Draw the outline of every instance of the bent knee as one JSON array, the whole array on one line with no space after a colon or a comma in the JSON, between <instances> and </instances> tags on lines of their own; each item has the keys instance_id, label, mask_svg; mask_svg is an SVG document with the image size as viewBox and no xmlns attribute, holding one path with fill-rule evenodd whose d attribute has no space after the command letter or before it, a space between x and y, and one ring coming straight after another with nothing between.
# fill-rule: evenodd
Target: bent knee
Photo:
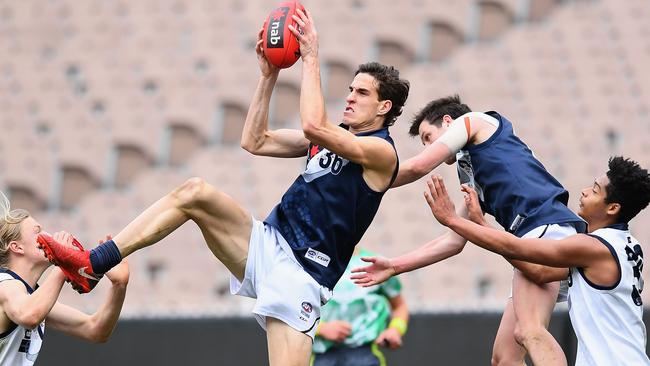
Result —
<instances>
[{"instance_id":1,"label":"bent knee","mask_svg":"<svg viewBox=\"0 0 650 366\"><path fill-rule=\"evenodd\" d=\"M537 342L545 338L546 334L548 332L546 328L540 324L531 324L525 325L517 324L514 331L514 337L517 343L524 347L532 342Z\"/></svg>"},{"instance_id":2,"label":"bent knee","mask_svg":"<svg viewBox=\"0 0 650 366\"><path fill-rule=\"evenodd\" d=\"M512 344L508 343L507 345L501 344L501 347L495 347L491 359L491 366L525 366L525 352L521 346L517 344Z\"/></svg>"},{"instance_id":3,"label":"bent knee","mask_svg":"<svg viewBox=\"0 0 650 366\"><path fill-rule=\"evenodd\" d=\"M493 356L491 360L491 366L523 366L527 365L525 364L523 359L513 358L500 358L496 356Z\"/></svg>"},{"instance_id":4,"label":"bent knee","mask_svg":"<svg viewBox=\"0 0 650 366\"><path fill-rule=\"evenodd\" d=\"M179 207L186 207L191 206L195 203L199 201L208 187L208 183L202 178L198 177L194 177L187 180L181 185L171 193L172 197L177 201Z\"/></svg>"},{"instance_id":5,"label":"bent knee","mask_svg":"<svg viewBox=\"0 0 650 366\"><path fill-rule=\"evenodd\" d=\"M491 366L507 366L516 365L516 364L511 362L505 358L503 358L497 355L493 355L491 359Z\"/></svg>"}]
</instances>

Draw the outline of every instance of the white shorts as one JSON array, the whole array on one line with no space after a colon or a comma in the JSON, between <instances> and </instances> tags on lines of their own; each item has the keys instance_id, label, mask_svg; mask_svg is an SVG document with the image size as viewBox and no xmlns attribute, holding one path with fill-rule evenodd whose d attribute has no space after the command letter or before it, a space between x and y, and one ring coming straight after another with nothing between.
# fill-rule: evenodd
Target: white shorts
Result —
<instances>
[{"instance_id":1,"label":"white shorts","mask_svg":"<svg viewBox=\"0 0 650 366\"><path fill-rule=\"evenodd\" d=\"M535 228L523 235L522 238L541 238L555 240L561 240L569 236L577 234L575 226L571 224L552 224L548 225L543 225ZM567 301L568 297L568 280L562 280L560 283L560 288L556 302L558 303ZM509 295L512 297L512 287Z\"/></svg>"},{"instance_id":2,"label":"white shorts","mask_svg":"<svg viewBox=\"0 0 650 366\"><path fill-rule=\"evenodd\" d=\"M272 317L280 320L297 330L308 335L313 339L320 319L320 309L332 296L331 290L319 284L306 272L295 258L287 242L275 228L258 220L253 219L249 248L244 277L242 283L231 273L230 289L231 293L238 295L257 299L253 312L256 319L262 328L266 330L266 317Z\"/></svg>"}]
</instances>

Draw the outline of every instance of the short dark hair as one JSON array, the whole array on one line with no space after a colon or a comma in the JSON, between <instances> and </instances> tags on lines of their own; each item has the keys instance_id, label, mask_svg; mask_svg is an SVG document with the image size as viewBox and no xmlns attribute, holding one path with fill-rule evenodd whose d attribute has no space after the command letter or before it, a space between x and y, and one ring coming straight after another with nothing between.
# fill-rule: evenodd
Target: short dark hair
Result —
<instances>
[{"instance_id":1,"label":"short dark hair","mask_svg":"<svg viewBox=\"0 0 650 366\"><path fill-rule=\"evenodd\" d=\"M432 124L441 125L443 116L448 115L454 119L459 117L466 113L471 112L471 109L467 105L462 103L458 94L434 100L430 102L414 116L408 133L413 137L419 135L419 128L422 122L425 120Z\"/></svg>"},{"instance_id":2,"label":"short dark hair","mask_svg":"<svg viewBox=\"0 0 650 366\"><path fill-rule=\"evenodd\" d=\"M398 117L402 114L403 107L407 99L410 87L410 82L404 79L400 79L398 70L392 66L388 66L375 62L360 64L355 74L355 76L362 72L371 75L379 83L378 92L380 100L389 100L393 103L391 109L386 113L383 126L385 127L393 125Z\"/></svg>"},{"instance_id":3,"label":"short dark hair","mask_svg":"<svg viewBox=\"0 0 650 366\"><path fill-rule=\"evenodd\" d=\"M648 206L650 199L650 176L647 170L642 168L634 161L620 156L616 156L609 159L608 165L609 169L606 174L609 180L609 184L605 187L606 193L605 203L618 203L621 207L617 222L626 223L636 216L641 210Z\"/></svg>"}]
</instances>

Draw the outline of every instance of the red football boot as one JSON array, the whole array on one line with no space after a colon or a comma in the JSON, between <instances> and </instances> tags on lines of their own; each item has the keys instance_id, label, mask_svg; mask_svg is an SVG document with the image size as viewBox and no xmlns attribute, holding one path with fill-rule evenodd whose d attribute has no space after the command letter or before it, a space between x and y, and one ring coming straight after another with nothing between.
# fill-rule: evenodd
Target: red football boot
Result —
<instances>
[{"instance_id":1,"label":"red football boot","mask_svg":"<svg viewBox=\"0 0 650 366\"><path fill-rule=\"evenodd\" d=\"M57 242L53 237L46 233L40 233L37 238L40 248L44 251L46 256L51 263L57 266L62 270L74 289L80 293L86 293L91 291L102 277L93 273L90 261L90 252L85 250L77 240L73 238L73 244L79 250Z\"/></svg>"}]
</instances>

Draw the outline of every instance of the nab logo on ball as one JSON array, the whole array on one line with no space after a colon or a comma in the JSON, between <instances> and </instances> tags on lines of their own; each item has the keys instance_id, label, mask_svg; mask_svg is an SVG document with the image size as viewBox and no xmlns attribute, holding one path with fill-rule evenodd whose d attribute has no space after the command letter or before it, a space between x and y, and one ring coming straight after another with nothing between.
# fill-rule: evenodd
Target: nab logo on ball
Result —
<instances>
[{"instance_id":1,"label":"nab logo on ball","mask_svg":"<svg viewBox=\"0 0 650 366\"><path fill-rule=\"evenodd\" d=\"M267 36L267 48L284 48L284 25L289 11L289 7L279 7L274 10L271 14L269 18L269 22Z\"/></svg>"},{"instance_id":2,"label":"nab logo on ball","mask_svg":"<svg viewBox=\"0 0 650 366\"><path fill-rule=\"evenodd\" d=\"M262 38L263 40L263 51L266 58L271 64L281 68L287 68L294 64L300 57L300 46L299 41L289 28L290 25L300 31L299 27L292 16L297 14L297 10L304 11L304 7L297 1L285 1L277 5L269 14L264 23Z\"/></svg>"}]
</instances>

